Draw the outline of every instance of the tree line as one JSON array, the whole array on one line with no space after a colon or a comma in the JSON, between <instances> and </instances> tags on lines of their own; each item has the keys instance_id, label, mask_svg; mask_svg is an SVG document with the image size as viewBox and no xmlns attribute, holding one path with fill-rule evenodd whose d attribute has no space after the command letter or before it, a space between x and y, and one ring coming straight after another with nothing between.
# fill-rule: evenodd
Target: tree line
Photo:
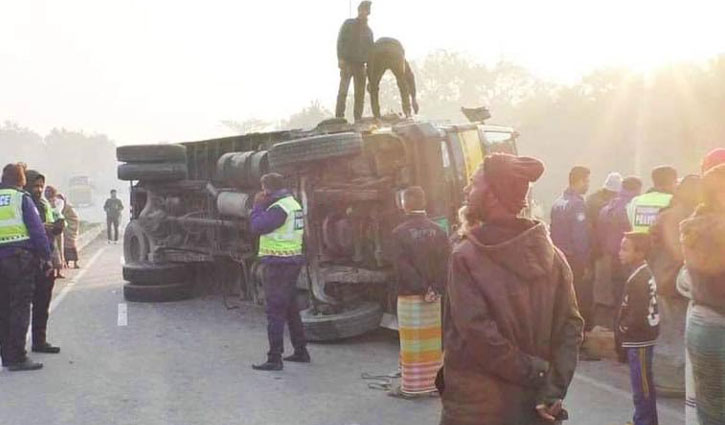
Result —
<instances>
[{"instance_id":1,"label":"tree line","mask_svg":"<svg viewBox=\"0 0 725 425\"><path fill-rule=\"evenodd\" d=\"M725 120L721 119L725 104L725 54L700 62L685 62L672 64L649 73L640 73L622 68L600 69L585 76L576 84L558 84L538 77L525 68L509 61L488 65L477 62L461 53L440 50L411 63L416 75L422 117L440 122L463 122L460 107L488 106L494 117L488 123L513 126L520 134L519 153L538 157L547 163L547 172L536 188L537 196L547 207L567 183L568 170L576 164L592 168L594 185L598 185L610 171L641 175L647 183L650 168L662 164L674 165L683 174L696 172L701 157L712 148L725 145ZM56 128L44 137L16 123L7 122L0 127L0 150L7 161L23 158L33 167L46 170L50 178L65 184L71 175L85 174L102 183L104 188L115 184L115 144L108 136ZM238 133L313 127L320 121L333 115L328 106L317 99L285 119L275 122L255 118L241 121L221 121L229 128ZM381 83L381 111L400 111L400 99L394 79L389 73Z\"/></svg>"}]
</instances>

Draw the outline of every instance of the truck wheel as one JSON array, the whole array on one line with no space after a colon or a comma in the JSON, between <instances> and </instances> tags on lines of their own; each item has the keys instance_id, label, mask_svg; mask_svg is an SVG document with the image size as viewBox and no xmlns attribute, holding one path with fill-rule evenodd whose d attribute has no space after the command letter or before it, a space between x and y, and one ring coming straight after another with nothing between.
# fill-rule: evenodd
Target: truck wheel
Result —
<instances>
[{"instance_id":1,"label":"truck wheel","mask_svg":"<svg viewBox=\"0 0 725 425\"><path fill-rule=\"evenodd\" d=\"M158 144L154 145L130 145L117 147L116 152L118 162L141 163L165 162L176 163L186 163L187 158L185 146L177 144Z\"/></svg>"},{"instance_id":2,"label":"truck wheel","mask_svg":"<svg viewBox=\"0 0 725 425\"><path fill-rule=\"evenodd\" d=\"M124 265L122 270L124 280L137 285L161 285L189 280L190 274L190 270L185 264L167 263L163 264L147 263L128 263Z\"/></svg>"},{"instance_id":3,"label":"truck wheel","mask_svg":"<svg viewBox=\"0 0 725 425\"><path fill-rule=\"evenodd\" d=\"M125 181L135 181L139 180L150 181L173 181L186 179L188 175L187 165L184 163L127 163L118 165L118 179Z\"/></svg>"},{"instance_id":4,"label":"truck wheel","mask_svg":"<svg viewBox=\"0 0 725 425\"><path fill-rule=\"evenodd\" d=\"M332 341L361 335L379 327L383 312L381 306L377 303L367 302L339 314L325 315L321 314L315 315L312 308L307 309L301 312L302 321L306 336L309 341Z\"/></svg>"},{"instance_id":5,"label":"truck wheel","mask_svg":"<svg viewBox=\"0 0 725 425\"><path fill-rule=\"evenodd\" d=\"M338 134L324 135L300 139L276 144L269 151L268 158L271 170L279 170L292 169L309 163L332 158L359 155L362 151L362 138L360 134L356 133L340 133Z\"/></svg>"},{"instance_id":6,"label":"truck wheel","mask_svg":"<svg viewBox=\"0 0 725 425\"><path fill-rule=\"evenodd\" d=\"M162 285L139 285L131 283L124 284L123 291L125 300L132 302L163 302L178 301L193 298L192 284L185 282L183 283L177 283Z\"/></svg>"},{"instance_id":7,"label":"truck wheel","mask_svg":"<svg viewBox=\"0 0 725 425\"><path fill-rule=\"evenodd\" d=\"M124 261L129 264L146 262L150 253L150 243L145 233L136 220L131 220L124 230L123 252L124 250Z\"/></svg>"}]
</instances>

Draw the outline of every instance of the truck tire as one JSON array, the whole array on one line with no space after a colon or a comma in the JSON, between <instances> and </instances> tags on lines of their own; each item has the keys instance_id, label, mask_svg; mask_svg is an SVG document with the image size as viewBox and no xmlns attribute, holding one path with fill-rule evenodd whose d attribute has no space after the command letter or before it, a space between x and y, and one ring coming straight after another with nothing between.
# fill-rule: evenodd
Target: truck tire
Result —
<instances>
[{"instance_id":1,"label":"truck tire","mask_svg":"<svg viewBox=\"0 0 725 425\"><path fill-rule=\"evenodd\" d=\"M383 314L381 306L377 303L369 302L365 302L351 309L338 314L326 315L321 314L315 315L312 308L301 311L301 316L306 337L310 341L316 341L318 342L338 340L358 336L378 328Z\"/></svg>"},{"instance_id":2,"label":"truck tire","mask_svg":"<svg viewBox=\"0 0 725 425\"><path fill-rule=\"evenodd\" d=\"M124 230L123 250L124 252L124 261L129 264L146 262L150 253L150 243L145 233L136 220L131 220Z\"/></svg>"},{"instance_id":3,"label":"truck tire","mask_svg":"<svg viewBox=\"0 0 725 425\"><path fill-rule=\"evenodd\" d=\"M189 268L185 264L169 263L160 264L139 262L141 263L128 263L123 266L122 270L124 280L137 285L161 285L187 281L191 275Z\"/></svg>"},{"instance_id":4,"label":"truck tire","mask_svg":"<svg viewBox=\"0 0 725 425\"><path fill-rule=\"evenodd\" d=\"M118 165L118 179L125 181L136 181L140 180L147 181L173 181L186 179L188 175L187 165L184 163L127 163Z\"/></svg>"},{"instance_id":5,"label":"truck tire","mask_svg":"<svg viewBox=\"0 0 725 425\"><path fill-rule=\"evenodd\" d=\"M272 170L282 171L291 169L311 163L327 159L357 155L362 152L362 136L357 133L341 133L317 136L279 143L273 146L270 150L268 156L269 163Z\"/></svg>"},{"instance_id":6,"label":"truck tire","mask_svg":"<svg viewBox=\"0 0 725 425\"><path fill-rule=\"evenodd\" d=\"M167 162L174 163L186 163L187 158L185 146L177 144L149 144L145 145L130 145L117 147L116 152L118 162L139 163Z\"/></svg>"},{"instance_id":7,"label":"truck tire","mask_svg":"<svg viewBox=\"0 0 725 425\"><path fill-rule=\"evenodd\" d=\"M165 302L178 301L193 298L192 284L185 282L162 285L139 285L131 283L125 284L123 288L124 299L131 302Z\"/></svg>"}]
</instances>

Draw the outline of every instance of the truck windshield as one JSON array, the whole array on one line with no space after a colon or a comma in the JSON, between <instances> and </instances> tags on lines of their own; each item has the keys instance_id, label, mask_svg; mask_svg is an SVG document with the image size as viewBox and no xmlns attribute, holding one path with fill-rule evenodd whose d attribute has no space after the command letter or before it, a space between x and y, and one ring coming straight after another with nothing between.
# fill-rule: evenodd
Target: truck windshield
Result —
<instances>
[{"instance_id":1,"label":"truck windshield","mask_svg":"<svg viewBox=\"0 0 725 425\"><path fill-rule=\"evenodd\" d=\"M485 131L484 134L487 153L507 153L516 155L517 151L515 143L515 139L513 133L505 131Z\"/></svg>"}]
</instances>

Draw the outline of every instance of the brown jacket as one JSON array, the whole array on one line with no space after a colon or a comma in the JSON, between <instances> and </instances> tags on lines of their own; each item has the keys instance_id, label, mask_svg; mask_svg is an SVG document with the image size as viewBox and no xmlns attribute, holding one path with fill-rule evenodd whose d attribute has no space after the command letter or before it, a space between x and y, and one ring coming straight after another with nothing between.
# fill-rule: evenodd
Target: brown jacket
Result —
<instances>
[{"instance_id":1,"label":"brown jacket","mask_svg":"<svg viewBox=\"0 0 725 425\"><path fill-rule=\"evenodd\" d=\"M445 386L441 425L529 425L542 423L535 412L535 405L564 398L576 367L579 347L582 340L583 321L577 307L570 269L561 253L554 247L544 224L521 219L509 222L485 225L475 229L454 250L451 256L444 323L446 351L444 368Z\"/></svg>"},{"instance_id":2,"label":"brown jacket","mask_svg":"<svg viewBox=\"0 0 725 425\"><path fill-rule=\"evenodd\" d=\"M692 298L696 303L708 306L725 313L725 254L725 214L712 212L700 207L692 217L682 222L681 227L681 240L685 262L692 281Z\"/></svg>"},{"instance_id":3,"label":"brown jacket","mask_svg":"<svg viewBox=\"0 0 725 425\"><path fill-rule=\"evenodd\" d=\"M680 243L680 223L691 215L694 210L684 205L673 205L660 211L655 222L650 230L652 241L652 250L647 261L650 268L655 277L658 293L667 296L677 296L676 285L676 280L683 263L682 249Z\"/></svg>"}]
</instances>

